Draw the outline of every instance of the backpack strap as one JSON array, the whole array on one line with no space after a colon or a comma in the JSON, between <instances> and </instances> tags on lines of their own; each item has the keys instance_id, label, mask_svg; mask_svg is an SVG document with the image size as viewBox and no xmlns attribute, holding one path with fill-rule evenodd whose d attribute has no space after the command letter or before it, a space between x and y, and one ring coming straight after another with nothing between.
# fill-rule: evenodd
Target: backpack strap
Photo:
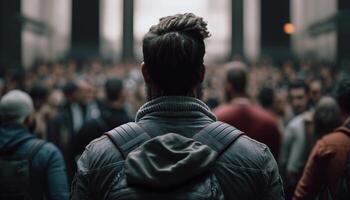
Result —
<instances>
[{"instance_id":1,"label":"backpack strap","mask_svg":"<svg viewBox=\"0 0 350 200\"><path fill-rule=\"evenodd\" d=\"M224 151L226 151L228 147L236 141L240 136L244 135L244 133L243 132L228 124L223 122L217 121L212 123L193 136L193 139L207 145L218 153L219 157Z\"/></svg>"},{"instance_id":2,"label":"backpack strap","mask_svg":"<svg viewBox=\"0 0 350 200\"><path fill-rule=\"evenodd\" d=\"M35 139L35 140L28 151L23 157L29 160L30 162L32 159L45 143L46 142L40 139Z\"/></svg>"},{"instance_id":3,"label":"backpack strap","mask_svg":"<svg viewBox=\"0 0 350 200\"><path fill-rule=\"evenodd\" d=\"M31 140L24 140L20 142L13 147L9 150L2 152L0 152L0 156L6 159L6 158L9 159L9 158L14 159L28 159L30 162L35 155L45 143L43 140L39 139L34 139L34 143L33 141L28 151L23 155L17 155L16 153L19 147L20 148L24 143L29 142L31 142Z\"/></svg>"},{"instance_id":4,"label":"backpack strap","mask_svg":"<svg viewBox=\"0 0 350 200\"><path fill-rule=\"evenodd\" d=\"M113 129L105 133L107 136L112 142L122 155L123 159L125 160L128 154L133 150L143 143L151 138L137 123L133 122L129 122Z\"/></svg>"}]
</instances>

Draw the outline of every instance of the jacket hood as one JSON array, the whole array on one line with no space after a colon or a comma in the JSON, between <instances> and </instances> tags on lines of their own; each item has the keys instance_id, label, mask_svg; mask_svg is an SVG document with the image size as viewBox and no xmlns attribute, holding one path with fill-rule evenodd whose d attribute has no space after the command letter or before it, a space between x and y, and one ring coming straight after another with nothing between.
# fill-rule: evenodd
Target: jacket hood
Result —
<instances>
[{"instance_id":1,"label":"jacket hood","mask_svg":"<svg viewBox=\"0 0 350 200\"><path fill-rule=\"evenodd\" d=\"M125 161L125 173L128 184L151 188L160 189L174 187L183 183L210 169L218 156L216 152L206 145L204 145L192 139L173 133L169 133L164 135L158 136L148 141L130 153Z\"/></svg>"},{"instance_id":2,"label":"jacket hood","mask_svg":"<svg viewBox=\"0 0 350 200\"><path fill-rule=\"evenodd\" d=\"M13 150L21 143L29 139L31 139L35 137L29 133L24 127L18 124L6 124L0 126L0 152L12 151Z\"/></svg>"}]
</instances>

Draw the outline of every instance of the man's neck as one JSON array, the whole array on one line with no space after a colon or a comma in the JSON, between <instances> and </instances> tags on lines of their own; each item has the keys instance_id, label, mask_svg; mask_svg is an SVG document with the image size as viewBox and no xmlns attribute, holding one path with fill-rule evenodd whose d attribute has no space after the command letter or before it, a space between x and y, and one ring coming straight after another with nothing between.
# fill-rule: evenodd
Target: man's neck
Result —
<instances>
[{"instance_id":1,"label":"man's neck","mask_svg":"<svg viewBox=\"0 0 350 200\"><path fill-rule=\"evenodd\" d=\"M247 95L243 93L238 93L240 94L233 94L231 99L230 102L231 103L247 104L250 104L251 102L248 96L249 95Z\"/></svg>"},{"instance_id":2,"label":"man's neck","mask_svg":"<svg viewBox=\"0 0 350 200\"><path fill-rule=\"evenodd\" d=\"M157 88L153 87L147 87L146 89L147 99L148 101L159 97L168 96L184 96L191 97L199 99L203 98L202 97L202 91L200 87L201 86L196 86L198 87L195 87L187 93L177 95L173 94L169 94Z\"/></svg>"}]
</instances>

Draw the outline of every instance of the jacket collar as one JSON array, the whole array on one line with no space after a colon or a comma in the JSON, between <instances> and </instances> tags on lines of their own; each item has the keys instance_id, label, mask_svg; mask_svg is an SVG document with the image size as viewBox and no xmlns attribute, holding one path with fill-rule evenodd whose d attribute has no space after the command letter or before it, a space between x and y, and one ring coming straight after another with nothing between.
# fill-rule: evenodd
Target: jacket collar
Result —
<instances>
[{"instance_id":1,"label":"jacket collar","mask_svg":"<svg viewBox=\"0 0 350 200\"><path fill-rule=\"evenodd\" d=\"M343 133L349 136L350 138L350 117L348 117L343 124L343 125L335 129L335 131L338 131Z\"/></svg>"},{"instance_id":2,"label":"jacket collar","mask_svg":"<svg viewBox=\"0 0 350 200\"><path fill-rule=\"evenodd\" d=\"M187 115L185 116L193 117L198 115L204 115L215 121L216 121L216 116L211 112L209 108L205 103L198 99L192 97L180 96L165 96L163 97L159 97L150 101L146 102L138 111L135 118L135 121L138 122L139 120L147 115L155 114L163 116L171 116L173 117Z\"/></svg>"}]
</instances>

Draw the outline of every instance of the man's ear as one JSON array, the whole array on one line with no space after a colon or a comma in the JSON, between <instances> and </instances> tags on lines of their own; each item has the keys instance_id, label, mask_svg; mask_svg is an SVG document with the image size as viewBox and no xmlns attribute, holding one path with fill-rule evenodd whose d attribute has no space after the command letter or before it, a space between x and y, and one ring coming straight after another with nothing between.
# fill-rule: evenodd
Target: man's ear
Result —
<instances>
[{"instance_id":1,"label":"man's ear","mask_svg":"<svg viewBox=\"0 0 350 200\"><path fill-rule=\"evenodd\" d=\"M141 64L141 70L145 83L147 83L147 84L151 82L151 80L149 72L147 67L145 63L143 61Z\"/></svg>"},{"instance_id":2,"label":"man's ear","mask_svg":"<svg viewBox=\"0 0 350 200\"><path fill-rule=\"evenodd\" d=\"M200 80L201 84L204 80L205 76L206 67L203 63L203 65L201 65L200 70L200 78L199 76Z\"/></svg>"}]
</instances>

